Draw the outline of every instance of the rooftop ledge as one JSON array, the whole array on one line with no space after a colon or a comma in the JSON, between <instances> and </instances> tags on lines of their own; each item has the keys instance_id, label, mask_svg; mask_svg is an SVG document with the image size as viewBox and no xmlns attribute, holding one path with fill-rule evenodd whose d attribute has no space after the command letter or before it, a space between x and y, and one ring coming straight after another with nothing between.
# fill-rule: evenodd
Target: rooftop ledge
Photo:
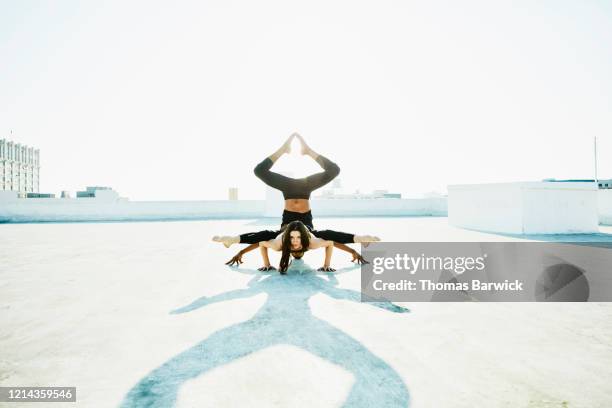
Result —
<instances>
[{"instance_id":1,"label":"rooftop ledge","mask_svg":"<svg viewBox=\"0 0 612 408\"><path fill-rule=\"evenodd\" d=\"M596 191L598 190L597 183L593 182L558 182L552 181L548 182L532 181L522 181L520 182L488 183L474 184L457 184L448 186L449 192L451 189L458 190L493 188L513 188L511 187L526 189L538 189L561 190L575 190Z\"/></svg>"}]
</instances>

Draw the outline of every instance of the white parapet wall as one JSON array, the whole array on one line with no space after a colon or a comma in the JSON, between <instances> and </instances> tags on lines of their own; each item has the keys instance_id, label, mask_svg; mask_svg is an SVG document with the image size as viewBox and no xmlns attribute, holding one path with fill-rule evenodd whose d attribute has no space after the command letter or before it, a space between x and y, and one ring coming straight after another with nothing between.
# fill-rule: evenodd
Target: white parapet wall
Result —
<instances>
[{"instance_id":1,"label":"white parapet wall","mask_svg":"<svg viewBox=\"0 0 612 408\"><path fill-rule=\"evenodd\" d=\"M434 198L396 199L377 198L375 199L312 199L311 204L313 215L320 216L340 217L345 216L447 216L447 202L446 197Z\"/></svg>"},{"instance_id":2,"label":"white parapet wall","mask_svg":"<svg viewBox=\"0 0 612 408\"><path fill-rule=\"evenodd\" d=\"M598 193L598 198L599 220L600 224L607 225L612 225L612 189L601 189Z\"/></svg>"},{"instance_id":3,"label":"white parapet wall","mask_svg":"<svg viewBox=\"0 0 612 408\"><path fill-rule=\"evenodd\" d=\"M260 217L263 213L265 204L263 200L250 200L186 201L131 201L115 199L103 193L103 197L89 198L37 198L0 200L0 222L68 222L91 221L133 221L156 220L179 220L217 218L239 218Z\"/></svg>"},{"instance_id":4,"label":"white parapet wall","mask_svg":"<svg viewBox=\"0 0 612 408\"><path fill-rule=\"evenodd\" d=\"M9 192L0 195L0 222L52 222L107 221L172 220L217 218L238 218L281 217L285 203L282 197L270 197L266 200L173 201L130 201L119 198L115 191L96 191L96 197L76 198L17 198L17 193ZM317 217L394 216L446 216L446 197L439 198L403 199L311 199L312 213Z\"/></svg>"},{"instance_id":5,"label":"white parapet wall","mask_svg":"<svg viewBox=\"0 0 612 408\"><path fill-rule=\"evenodd\" d=\"M15 191L9 191L4 190L0 191L0 206L4 203L8 203L13 202L18 200L18 193Z\"/></svg>"},{"instance_id":6,"label":"white parapet wall","mask_svg":"<svg viewBox=\"0 0 612 408\"><path fill-rule=\"evenodd\" d=\"M314 217L331 217L384 216L447 216L447 197L411 198L407 199L385 198L332 198L334 199L312 197L310 202ZM282 214L284 206L284 199L281 191L267 187L266 194L265 217L278 217Z\"/></svg>"},{"instance_id":7,"label":"white parapet wall","mask_svg":"<svg viewBox=\"0 0 612 408\"><path fill-rule=\"evenodd\" d=\"M448 215L450 224L459 227L483 231L516 234L554 234L593 233L598 232L598 191L595 183L575 182L513 182L507 183L456 185L448 185Z\"/></svg>"}]
</instances>

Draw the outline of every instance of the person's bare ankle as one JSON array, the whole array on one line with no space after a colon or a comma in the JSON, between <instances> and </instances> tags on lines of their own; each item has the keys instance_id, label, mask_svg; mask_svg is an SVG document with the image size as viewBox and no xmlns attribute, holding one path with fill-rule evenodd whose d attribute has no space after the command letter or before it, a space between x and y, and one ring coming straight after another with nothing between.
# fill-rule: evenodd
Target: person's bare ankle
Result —
<instances>
[{"instance_id":1,"label":"person's bare ankle","mask_svg":"<svg viewBox=\"0 0 612 408\"><path fill-rule=\"evenodd\" d=\"M376 242L380 241L380 238L376 236L366 235L362 235L364 236L355 236L354 238L354 242L363 244L364 247L366 247L372 242Z\"/></svg>"},{"instance_id":2,"label":"person's bare ankle","mask_svg":"<svg viewBox=\"0 0 612 408\"><path fill-rule=\"evenodd\" d=\"M282 148L284 153L289 154L290 154L291 150L291 145L293 141L294 137L292 134L286 141L283 145L283 147Z\"/></svg>"},{"instance_id":3,"label":"person's bare ankle","mask_svg":"<svg viewBox=\"0 0 612 408\"><path fill-rule=\"evenodd\" d=\"M309 155L313 152L312 151L306 143L302 136L296 133L296 136L300 142L301 146L301 154L304 155Z\"/></svg>"},{"instance_id":4,"label":"person's bare ankle","mask_svg":"<svg viewBox=\"0 0 612 408\"><path fill-rule=\"evenodd\" d=\"M239 243L240 238L239 237L229 236L215 236L211 239L215 242L219 242L223 244L226 248L229 248L232 244L237 243Z\"/></svg>"},{"instance_id":5,"label":"person's bare ankle","mask_svg":"<svg viewBox=\"0 0 612 408\"><path fill-rule=\"evenodd\" d=\"M287 142L282 146L282 150L283 154L290 154L291 150L291 143L287 143Z\"/></svg>"}]
</instances>

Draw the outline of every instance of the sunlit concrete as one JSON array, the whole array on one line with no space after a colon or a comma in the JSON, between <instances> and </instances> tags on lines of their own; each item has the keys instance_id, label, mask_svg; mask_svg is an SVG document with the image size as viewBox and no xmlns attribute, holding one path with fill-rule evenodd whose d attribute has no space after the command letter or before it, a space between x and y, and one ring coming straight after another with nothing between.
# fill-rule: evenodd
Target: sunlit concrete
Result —
<instances>
[{"instance_id":1,"label":"sunlit concrete","mask_svg":"<svg viewBox=\"0 0 612 408\"><path fill-rule=\"evenodd\" d=\"M213 234L230 234L273 227L279 220L256 219L248 220L180 222L64 224L9 224L0 226L0 386L77 386L77 403L57 404L53 407L192 406L301 406L305 407L410 405L416 407L606 407L612 405L612 305L605 303L405 303L379 306L358 302L360 275L343 252L334 254L335 275L311 272L322 263L323 252L307 253L303 264L284 277L255 271L260 264L256 251L244 257L245 264L235 269L223 265L240 247L226 248L209 240ZM360 233L374 233L389 241L497 241L522 240L526 237L494 235L450 227L444 217L315 219L315 226ZM612 227L601 227L600 233L580 236L584 240L612 240ZM36 402L19 407L41 407Z\"/></svg>"}]
</instances>

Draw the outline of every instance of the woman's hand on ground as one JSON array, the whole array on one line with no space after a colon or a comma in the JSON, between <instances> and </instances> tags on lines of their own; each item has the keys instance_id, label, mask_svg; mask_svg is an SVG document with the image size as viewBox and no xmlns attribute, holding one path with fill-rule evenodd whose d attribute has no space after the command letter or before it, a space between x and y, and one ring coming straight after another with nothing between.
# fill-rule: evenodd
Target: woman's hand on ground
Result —
<instances>
[{"instance_id":1,"label":"woman's hand on ground","mask_svg":"<svg viewBox=\"0 0 612 408\"><path fill-rule=\"evenodd\" d=\"M273 266L263 266L259 268L258 267L258 271L270 271L275 270L277 269Z\"/></svg>"},{"instance_id":2,"label":"woman's hand on ground","mask_svg":"<svg viewBox=\"0 0 612 408\"><path fill-rule=\"evenodd\" d=\"M227 262L224 264L231 266L235 265L238 266L243 263L242 258L243 254L241 250L238 254L237 254Z\"/></svg>"},{"instance_id":3,"label":"woman's hand on ground","mask_svg":"<svg viewBox=\"0 0 612 408\"><path fill-rule=\"evenodd\" d=\"M320 268L319 267L318 271L327 272L333 272L337 271L329 266L324 266Z\"/></svg>"},{"instance_id":4,"label":"woman's hand on ground","mask_svg":"<svg viewBox=\"0 0 612 408\"><path fill-rule=\"evenodd\" d=\"M369 264L369 262L362 257L357 251L353 251L352 255L353 257L354 258L350 261L353 262L357 261L357 264Z\"/></svg>"}]
</instances>

